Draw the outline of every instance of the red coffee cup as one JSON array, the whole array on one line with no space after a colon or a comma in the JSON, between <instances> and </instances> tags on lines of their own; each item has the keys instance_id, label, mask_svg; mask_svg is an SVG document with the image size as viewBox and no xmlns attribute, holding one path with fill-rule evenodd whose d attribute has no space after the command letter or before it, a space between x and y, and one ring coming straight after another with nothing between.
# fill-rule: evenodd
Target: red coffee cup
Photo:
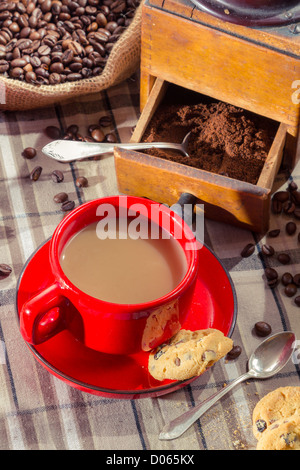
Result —
<instances>
[{"instance_id":1,"label":"red coffee cup","mask_svg":"<svg viewBox=\"0 0 300 470\"><path fill-rule=\"evenodd\" d=\"M57 227L50 242L50 264L54 280L52 284L34 296L23 305L20 314L20 329L23 337L29 344L39 344L67 329L88 348L111 354L131 354L142 350L146 351L154 348L168 340L179 331L189 309L194 291L198 267L198 244L189 226L175 213L167 207L147 199L128 196L113 196L90 201L80 206L68 214ZM126 214L137 204L142 208L143 215L151 222L154 214L160 214L158 221L156 216L155 222L177 240L183 249L187 262L187 271L179 285L165 296L148 302L130 305L107 302L88 295L72 284L63 271L60 262L60 256L64 247L71 237L90 224L101 220L104 216L99 214L99 208L108 204L114 206L117 218ZM70 303L75 307L70 309Z\"/></svg>"}]
</instances>

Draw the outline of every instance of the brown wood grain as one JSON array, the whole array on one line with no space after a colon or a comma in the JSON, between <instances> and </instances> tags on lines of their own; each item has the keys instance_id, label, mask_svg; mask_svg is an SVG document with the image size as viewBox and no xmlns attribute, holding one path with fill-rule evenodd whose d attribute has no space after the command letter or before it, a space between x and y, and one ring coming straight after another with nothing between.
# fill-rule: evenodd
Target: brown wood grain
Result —
<instances>
[{"instance_id":1,"label":"brown wood grain","mask_svg":"<svg viewBox=\"0 0 300 470\"><path fill-rule=\"evenodd\" d=\"M299 105L292 103L293 90L292 85L294 81L300 79L300 61L274 50L267 49L260 45L254 44L240 38L234 37L206 26L145 5L143 10L142 31L142 45L141 68L144 80L147 75L157 77L232 104L289 125L291 135L297 135L299 116ZM148 97L142 97L142 102L146 103Z\"/></svg>"},{"instance_id":2,"label":"brown wood grain","mask_svg":"<svg viewBox=\"0 0 300 470\"><path fill-rule=\"evenodd\" d=\"M300 58L300 39L299 35L290 33L287 26L283 27L277 27L253 28L235 24L228 21L224 21L214 16L199 10L188 0L148 0L147 3L150 6L160 8L166 11L192 19L194 21L201 23L228 34L262 45L266 47L278 49L283 53L290 54Z\"/></svg>"},{"instance_id":3,"label":"brown wood grain","mask_svg":"<svg viewBox=\"0 0 300 470\"><path fill-rule=\"evenodd\" d=\"M182 193L189 193L197 197L199 204L204 204L204 216L209 218L263 233L268 230L270 199L270 190L204 171L137 152L116 148L114 155L118 186L119 191L124 194L146 197L156 201L170 205L176 203Z\"/></svg>"}]
</instances>

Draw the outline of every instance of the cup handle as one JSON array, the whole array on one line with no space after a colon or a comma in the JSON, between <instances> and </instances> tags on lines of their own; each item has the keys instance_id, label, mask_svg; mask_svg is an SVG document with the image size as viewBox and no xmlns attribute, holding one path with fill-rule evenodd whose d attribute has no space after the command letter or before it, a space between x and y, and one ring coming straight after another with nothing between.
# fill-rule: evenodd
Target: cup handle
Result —
<instances>
[{"instance_id":1,"label":"cup handle","mask_svg":"<svg viewBox=\"0 0 300 470\"><path fill-rule=\"evenodd\" d=\"M191 225L192 221L193 220L187 220L186 215L184 211L184 206L188 204L192 205L194 211L194 206L195 206L198 200L198 198L192 194L188 193L181 193L180 197L176 203L172 206L171 205L171 209L189 225Z\"/></svg>"},{"instance_id":2,"label":"cup handle","mask_svg":"<svg viewBox=\"0 0 300 470\"><path fill-rule=\"evenodd\" d=\"M24 304L20 312L20 331L25 341L33 345L37 345L49 339L66 328L65 325L64 316L62 312L62 305L66 300L59 285L56 282L27 301Z\"/></svg>"}]
</instances>

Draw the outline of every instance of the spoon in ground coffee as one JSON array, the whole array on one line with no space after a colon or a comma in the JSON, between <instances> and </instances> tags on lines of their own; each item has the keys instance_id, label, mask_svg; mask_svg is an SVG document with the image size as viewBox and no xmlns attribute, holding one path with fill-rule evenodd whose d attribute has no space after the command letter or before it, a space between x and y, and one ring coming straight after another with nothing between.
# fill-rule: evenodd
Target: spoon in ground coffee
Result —
<instances>
[{"instance_id":1,"label":"spoon in ground coffee","mask_svg":"<svg viewBox=\"0 0 300 470\"><path fill-rule=\"evenodd\" d=\"M187 152L191 131L184 138L181 144L162 142L153 142L149 143L145 142L135 143L95 143L75 141L61 140L53 141L43 147L42 152L49 157L61 162L66 163L91 157L113 152L115 147L117 147L132 150L155 148L161 148L177 150L181 152L186 156L189 156Z\"/></svg>"},{"instance_id":2,"label":"spoon in ground coffee","mask_svg":"<svg viewBox=\"0 0 300 470\"><path fill-rule=\"evenodd\" d=\"M269 378L279 372L286 364L293 353L295 346L295 335L291 332L281 332L273 335L262 342L253 353L250 358L248 364L248 372L239 377L226 387L209 398L191 409L182 415L165 425L158 439L165 440L175 439L180 436L198 419L222 397L238 384L244 381L252 378L259 379Z\"/></svg>"}]
</instances>

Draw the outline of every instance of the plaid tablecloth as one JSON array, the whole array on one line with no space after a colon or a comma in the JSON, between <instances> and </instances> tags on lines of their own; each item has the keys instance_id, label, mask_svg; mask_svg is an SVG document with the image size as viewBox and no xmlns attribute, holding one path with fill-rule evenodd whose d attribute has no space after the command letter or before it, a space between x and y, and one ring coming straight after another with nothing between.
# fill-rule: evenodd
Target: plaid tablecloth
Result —
<instances>
[{"instance_id":1,"label":"plaid tablecloth","mask_svg":"<svg viewBox=\"0 0 300 470\"><path fill-rule=\"evenodd\" d=\"M265 235L260 235L205 219L205 242L216 253L230 273L236 290L238 303L238 317L233 336L234 343L242 347L242 353L238 359L231 361L222 360L202 376L180 390L158 398L146 398L134 400L108 399L83 392L71 387L52 375L37 362L25 344L19 332L15 304L17 282L25 262L36 249L50 237L63 216L61 210L53 201L53 196L60 191L66 191L77 205L95 198L118 193L113 156L106 156L98 160L68 164L63 169L65 180L59 187L51 180L51 172L62 167L41 153L41 148L50 141L43 131L46 127L52 125L64 128L71 124L79 124L81 134L86 134L88 125L93 124L103 115L111 115L113 119L112 130L120 141L128 141L139 114L139 84L136 77L98 95L86 96L73 102L28 112L0 113L0 261L13 267L12 275L0 280L0 449L41 450L45 449L70 450L160 451L180 451L254 449L256 444L252 431L252 410L262 396L280 386L300 385L300 368L291 361L276 377L264 381L252 380L238 386L210 410L177 440L161 441L157 437L165 424L208 397L246 371L247 359L261 340L252 330L257 321L267 321L275 332L292 329L300 338L300 309L285 295L281 283L274 290L267 287L263 279L266 260L261 255L261 247L266 241ZM289 217L271 215L271 228L281 228L281 235L271 241L275 250L289 252L292 261L289 267L281 265L276 258L268 259L268 265L278 268L279 275L288 270L293 274L300 272L299 244L296 236L287 236L284 228ZM255 253L250 258L241 258L240 254L246 243L256 243ZM25 147L35 147L38 155L32 160L26 160L21 154ZM36 165L42 166L43 171L39 180L33 183L28 176ZM274 190L287 187L287 177L285 172L278 174ZM89 183L87 188L76 188L75 181L78 176L87 176ZM292 173L292 179L300 186L300 165Z\"/></svg>"}]
</instances>

